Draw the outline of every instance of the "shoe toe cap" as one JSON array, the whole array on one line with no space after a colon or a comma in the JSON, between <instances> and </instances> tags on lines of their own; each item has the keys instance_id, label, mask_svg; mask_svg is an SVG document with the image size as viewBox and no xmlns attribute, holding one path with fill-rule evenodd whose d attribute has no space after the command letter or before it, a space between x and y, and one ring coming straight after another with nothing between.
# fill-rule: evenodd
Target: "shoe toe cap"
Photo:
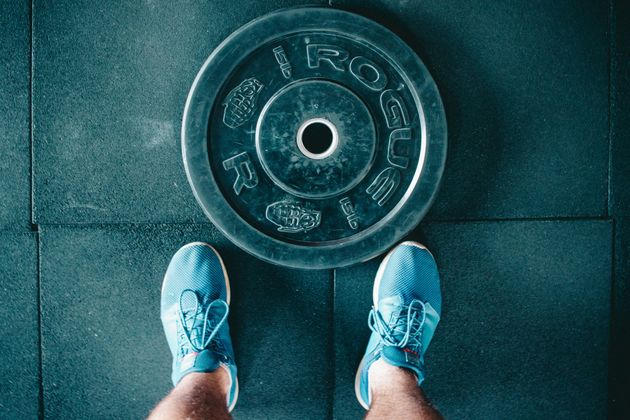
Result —
<instances>
[{"instance_id":1,"label":"shoe toe cap","mask_svg":"<svg viewBox=\"0 0 630 420\"><path fill-rule=\"evenodd\" d=\"M207 299L226 299L225 274L222 262L218 254L210 245L202 243L192 243L181 248L173 257L168 267L165 278L164 287L166 293L171 292L178 295L182 291L186 289L197 291Z\"/></svg>"},{"instance_id":2,"label":"shoe toe cap","mask_svg":"<svg viewBox=\"0 0 630 420\"><path fill-rule=\"evenodd\" d=\"M380 283L379 295L383 297L390 296L400 296L402 300L408 302L414 298L430 304L440 315L441 311L441 296L439 276L435 260L430 252L423 246L414 242L404 242L394 249L390 255Z\"/></svg>"}]
</instances>

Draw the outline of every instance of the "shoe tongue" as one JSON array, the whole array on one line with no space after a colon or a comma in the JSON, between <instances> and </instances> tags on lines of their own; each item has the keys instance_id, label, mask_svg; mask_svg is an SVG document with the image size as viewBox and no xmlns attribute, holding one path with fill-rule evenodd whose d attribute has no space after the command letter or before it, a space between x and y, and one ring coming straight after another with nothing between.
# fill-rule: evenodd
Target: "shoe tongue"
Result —
<instances>
[{"instance_id":1,"label":"shoe tongue","mask_svg":"<svg viewBox=\"0 0 630 420\"><path fill-rule=\"evenodd\" d=\"M398 295L390 295L392 296L385 297L379 300L378 305L379 312L383 313L386 312L398 311L402 305L403 301L403 297Z\"/></svg>"},{"instance_id":2,"label":"shoe tongue","mask_svg":"<svg viewBox=\"0 0 630 420\"><path fill-rule=\"evenodd\" d=\"M391 365L403 368L409 369L418 377L418 386L424 381L424 367L419 354L407 348L403 348L392 346L384 346L381 355L384 360Z\"/></svg>"},{"instance_id":3,"label":"shoe tongue","mask_svg":"<svg viewBox=\"0 0 630 420\"><path fill-rule=\"evenodd\" d=\"M211 372L215 370L219 367L219 361L216 355L210 350L203 350L198 353L190 353L183 357L180 363L180 369L182 373L199 372Z\"/></svg>"}]
</instances>

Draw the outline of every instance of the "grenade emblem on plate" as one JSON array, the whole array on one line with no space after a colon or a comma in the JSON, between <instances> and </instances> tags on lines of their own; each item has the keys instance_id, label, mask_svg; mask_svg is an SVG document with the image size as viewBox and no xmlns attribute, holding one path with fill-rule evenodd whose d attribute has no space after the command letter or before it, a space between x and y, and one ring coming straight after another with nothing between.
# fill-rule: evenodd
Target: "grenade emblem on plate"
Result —
<instances>
[{"instance_id":1,"label":"grenade emblem on plate","mask_svg":"<svg viewBox=\"0 0 630 420\"><path fill-rule=\"evenodd\" d=\"M237 128L249 120L253 115L257 107L257 99L260 92L264 86L261 82L254 78L248 78L241 82L240 84L230 91L223 103L224 109L223 121L229 128Z\"/></svg>"},{"instance_id":2,"label":"grenade emblem on plate","mask_svg":"<svg viewBox=\"0 0 630 420\"><path fill-rule=\"evenodd\" d=\"M321 211L307 209L296 203L285 201L280 201L270 204L266 209L266 218L277 226L279 232L290 233L307 232L318 226L321 222Z\"/></svg>"}]
</instances>

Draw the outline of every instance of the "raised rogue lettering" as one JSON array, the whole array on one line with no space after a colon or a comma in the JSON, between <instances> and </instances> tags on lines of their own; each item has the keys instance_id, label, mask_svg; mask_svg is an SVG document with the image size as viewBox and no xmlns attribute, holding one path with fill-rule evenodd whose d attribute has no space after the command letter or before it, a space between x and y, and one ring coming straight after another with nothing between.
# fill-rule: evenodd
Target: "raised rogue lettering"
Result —
<instances>
[{"instance_id":1,"label":"raised rogue lettering","mask_svg":"<svg viewBox=\"0 0 630 420\"><path fill-rule=\"evenodd\" d=\"M385 117L388 128L398 128L409 124L409 118L407 110L402 99L398 93L392 89L387 89L380 94L380 102L381 108Z\"/></svg>"},{"instance_id":2,"label":"raised rogue lettering","mask_svg":"<svg viewBox=\"0 0 630 420\"><path fill-rule=\"evenodd\" d=\"M288 79L292 76L292 68L285 51L282 46L278 46L273 49L275 58L280 67L282 73L285 78Z\"/></svg>"},{"instance_id":3,"label":"raised rogue lettering","mask_svg":"<svg viewBox=\"0 0 630 420\"><path fill-rule=\"evenodd\" d=\"M386 87L388 80L385 73L377 64L366 58L361 56L357 56L352 59L349 67L351 72L359 81L372 90L376 91L380 91Z\"/></svg>"},{"instance_id":4,"label":"raised rogue lettering","mask_svg":"<svg viewBox=\"0 0 630 420\"><path fill-rule=\"evenodd\" d=\"M376 201L379 206L383 206L395 192L400 182L400 174L398 170L389 166L381 172L377 176L367 189L366 192L371 195L372 199Z\"/></svg>"},{"instance_id":5,"label":"raised rogue lettering","mask_svg":"<svg viewBox=\"0 0 630 420\"><path fill-rule=\"evenodd\" d=\"M326 61L337 70L342 71L346 71L342 63L349 58L349 53L345 50L337 46L326 44L308 44L307 49L308 66L311 68L318 68L321 61Z\"/></svg>"},{"instance_id":6,"label":"raised rogue lettering","mask_svg":"<svg viewBox=\"0 0 630 420\"><path fill-rule=\"evenodd\" d=\"M354 207L348 197L343 197L339 202L343 213L346 217L348 223L351 228L356 230L359 226L359 218L355 211Z\"/></svg>"},{"instance_id":7,"label":"raised rogue lettering","mask_svg":"<svg viewBox=\"0 0 630 420\"><path fill-rule=\"evenodd\" d=\"M248 154L245 151L223 161L223 166L225 170L235 169L237 176L233 184L233 188L236 194L239 195L244 187L253 188L258 185L258 179L257 174Z\"/></svg>"},{"instance_id":8,"label":"raised rogue lettering","mask_svg":"<svg viewBox=\"0 0 630 420\"><path fill-rule=\"evenodd\" d=\"M404 141L406 143L411 140L411 129L407 128L394 129L390 134L388 145L388 152L387 157L389 162L393 165L404 169L408 167L409 161L409 149L408 144L401 147L397 144Z\"/></svg>"}]
</instances>

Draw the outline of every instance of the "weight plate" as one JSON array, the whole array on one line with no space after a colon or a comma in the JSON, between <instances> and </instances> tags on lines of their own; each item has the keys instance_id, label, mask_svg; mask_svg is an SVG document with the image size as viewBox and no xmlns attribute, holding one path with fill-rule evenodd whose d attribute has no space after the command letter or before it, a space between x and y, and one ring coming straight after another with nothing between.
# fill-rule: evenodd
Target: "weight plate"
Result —
<instances>
[{"instance_id":1,"label":"weight plate","mask_svg":"<svg viewBox=\"0 0 630 420\"><path fill-rule=\"evenodd\" d=\"M187 175L195 196L209 218L227 237L243 249L267 261L298 268L326 268L343 266L369 259L387 250L418 224L431 205L438 189L446 157L446 120L437 87L420 59L400 38L382 26L362 16L330 8L302 7L278 11L254 20L234 32L212 52L195 79L186 102L182 128L182 150Z\"/></svg>"}]
</instances>

